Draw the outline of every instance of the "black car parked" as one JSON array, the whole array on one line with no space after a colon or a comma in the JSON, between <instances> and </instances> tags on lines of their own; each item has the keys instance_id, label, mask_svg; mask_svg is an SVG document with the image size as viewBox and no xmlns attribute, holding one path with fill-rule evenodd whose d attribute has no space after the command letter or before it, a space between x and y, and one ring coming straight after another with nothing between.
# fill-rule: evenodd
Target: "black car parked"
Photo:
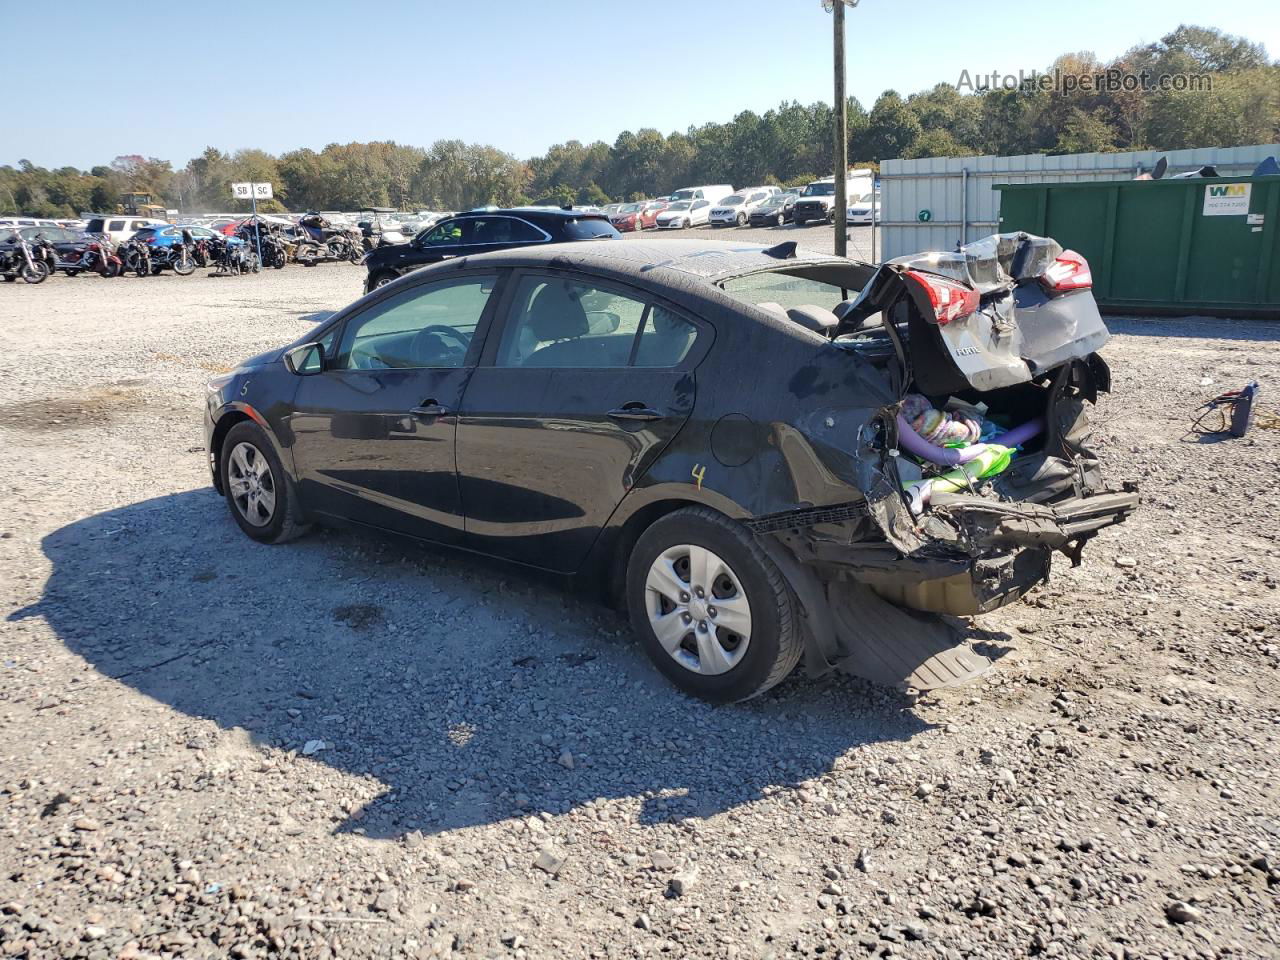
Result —
<instances>
[{"instance_id":1,"label":"black car parked","mask_svg":"<svg viewBox=\"0 0 1280 960\"><path fill-rule=\"evenodd\" d=\"M620 234L604 215L571 210L540 208L511 208L467 212L442 220L417 235L409 243L383 245L370 251L362 262L367 266L366 292L388 283L407 272L425 265L478 253L484 253L524 246L577 241L620 238Z\"/></svg>"},{"instance_id":2,"label":"black car parked","mask_svg":"<svg viewBox=\"0 0 1280 960\"><path fill-rule=\"evenodd\" d=\"M777 194L751 212L748 219L750 226L780 226L793 221L795 205L797 198L794 194Z\"/></svg>"},{"instance_id":3,"label":"black car parked","mask_svg":"<svg viewBox=\"0 0 1280 960\"><path fill-rule=\"evenodd\" d=\"M533 246L435 264L371 292L289 347L261 355L210 383L204 421L213 480L245 534L268 544L292 539L314 521L352 523L501 558L594 585L627 608L645 649L666 676L691 694L719 701L749 698L782 680L803 656L810 673L840 666L873 678L936 687L975 672L972 655L935 613L974 614L1011 602L1046 578L1055 548L1078 561L1084 541L1136 508L1136 492L1106 489L1088 440L1087 407L1110 380L1097 351L1109 337L1090 291L1087 263L1049 240L1015 237L876 267L795 249L693 240ZM1011 434L1003 474L953 483L907 453L960 459L958 450L924 445L902 413L948 400L979 404Z\"/></svg>"}]
</instances>

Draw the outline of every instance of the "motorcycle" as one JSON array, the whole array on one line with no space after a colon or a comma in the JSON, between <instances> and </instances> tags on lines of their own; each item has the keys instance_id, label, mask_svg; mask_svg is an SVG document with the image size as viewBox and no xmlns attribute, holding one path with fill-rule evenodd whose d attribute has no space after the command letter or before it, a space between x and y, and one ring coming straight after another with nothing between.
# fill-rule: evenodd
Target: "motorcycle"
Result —
<instances>
[{"instance_id":1,"label":"motorcycle","mask_svg":"<svg viewBox=\"0 0 1280 960\"><path fill-rule=\"evenodd\" d=\"M0 251L0 274L6 282L15 282L20 276L26 283L35 284L43 282L51 272L49 264L43 254L33 252L31 245L20 233L14 232L12 245L8 250Z\"/></svg>"},{"instance_id":2,"label":"motorcycle","mask_svg":"<svg viewBox=\"0 0 1280 960\"><path fill-rule=\"evenodd\" d=\"M152 272L152 263L151 250L147 244L131 238L122 243L116 250L123 264L122 272L133 271L138 278L150 276Z\"/></svg>"},{"instance_id":3,"label":"motorcycle","mask_svg":"<svg viewBox=\"0 0 1280 960\"><path fill-rule=\"evenodd\" d=\"M123 272L123 264L115 252L114 246L109 239L104 236L90 235L82 246L77 248L77 254L64 269L68 277L73 277L83 271L91 271L99 273L103 277L114 277Z\"/></svg>"},{"instance_id":4,"label":"motorcycle","mask_svg":"<svg viewBox=\"0 0 1280 960\"><path fill-rule=\"evenodd\" d=\"M250 249L247 243L234 244L222 242L217 264L218 265L212 276L237 276L241 274L250 272L257 273L260 269L260 264L256 252Z\"/></svg>"},{"instance_id":5,"label":"motorcycle","mask_svg":"<svg viewBox=\"0 0 1280 960\"><path fill-rule=\"evenodd\" d=\"M335 228L325 217L313 213L302 217L298 223L304 236L295 253L295 258L305 266L313 266L320 261L335 260L346 260L354 264L360 264L364 254L363 238L359 230Z\"/></svg>"},{"instance_id":6,"label":"motorcycle","mask_svg":"<svg viewBox=\"0 0 1280 960\"><path fill-rule=\"evenodd\" d=\"M178 276L188 276L196 270L196 262L193 256L192 249L195 245L190 233L184 231L183 242L169 246L160 246L152 249L152 273L157 275L166 269L172 269Z\"/></svg>"},{"instance_id":7,"label":"motorcycle","mask_svg":"<svg viewBox=\"0 0 1280 960\"><path fill-rule=\"evenodd\" d=\"M262 223L246 223L239 232L239 237L256 253L261 250L261 266L281 269L287 264L288 256L285 243L274 228Z\"/></svg>"}]
</instances>

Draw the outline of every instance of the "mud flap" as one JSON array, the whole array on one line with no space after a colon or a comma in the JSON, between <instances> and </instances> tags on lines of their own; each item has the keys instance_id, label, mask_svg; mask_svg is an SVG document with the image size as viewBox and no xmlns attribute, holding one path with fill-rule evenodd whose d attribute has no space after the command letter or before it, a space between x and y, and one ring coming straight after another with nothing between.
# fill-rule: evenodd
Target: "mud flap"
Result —
<instances>
[{"instance_id":1,"label":"mud flap","mask_svg":"<svg viewBox=\"0 0 1280 960\"><path fill-rule=\"evenodd\" d=\"M944 618L901 608L881 598L865 585L847 581L828 585L829 606L843 657L836 664L836 669L883 685L921 691L962 685L988 672L993 661L971 649L963 630Z\"/></svg>"}]
</instances>

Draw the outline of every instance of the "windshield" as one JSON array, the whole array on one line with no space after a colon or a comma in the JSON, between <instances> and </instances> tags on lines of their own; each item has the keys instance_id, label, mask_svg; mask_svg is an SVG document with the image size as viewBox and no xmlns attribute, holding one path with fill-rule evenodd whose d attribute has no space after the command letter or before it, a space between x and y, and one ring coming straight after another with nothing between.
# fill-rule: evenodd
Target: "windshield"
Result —
<instances>
[{"instance_id":1,"label":"windshield","mask_svg":"<svg viewBox=\"0 0 1280 960\"><path fill-rule=\"evenodd\" d=\"M807 197L812 196L833 196L835 191L835 186L834 182L820 182L810 184L805 188L802 195Z\"/></svg>"},{"instance_id":2,"label":"windshield","mask_svg":"<svg viewBox=\"0 0 1280 960\"><path fill-rule=\"evenodd\" d=\"M672 203L667 207L667 211L675 211L688 210L691 205L690 201L685 200Z\"/></svg>"},{"instance_id":3,"label":"windshield","mask_svg":"<svg viewBox=\"0 0 1280 960\"><path fill-rule=\"evenodd\" d=\"M766 200L762 205L763 208L775 208L785 205L788 196L779 194L781 195L775 195Z\"/></svg>"},{"instance_id":4,"label":"windshield","mask_svg":"<svg viewBox=\"0 0 1280 960\"><path fill-rule=\"evenodd\" d=\"M724 198L720 201L720 205L725 206L732 206L742 204L744 201L744 196L734 194Z\"/></svg>"},{"instance_id":5,"label":"windshield","mask_svg":"<svg viewBox=\"0 0 1280 960\"><path fill-rule=\"evenodd\" d=\"M691 200L697 191L693 189L683 189L675 191L671 196L673 200L680 201Z\"/></svg>"},{"instance_id":6,"label":"windshield","mask_svg":"<svg viewBox=\"0 0 1280 960\"><path fill-rule=\"evenodd\" d=\"M629 203L622 206L618 211L620 213L633 213L639 211L642 205L639 203Z\"/></svg>"},{"instance_id":7,"label":"windshield","mask_svg":"<svg viewBox=\"0 0 1280 960\"><path fill-rule=\"evenodd\" d=\"M873 201L874 193L869 193L865 194L858 198L857 202L865 204L869 204Z\"/></svg>"}]
</instances>

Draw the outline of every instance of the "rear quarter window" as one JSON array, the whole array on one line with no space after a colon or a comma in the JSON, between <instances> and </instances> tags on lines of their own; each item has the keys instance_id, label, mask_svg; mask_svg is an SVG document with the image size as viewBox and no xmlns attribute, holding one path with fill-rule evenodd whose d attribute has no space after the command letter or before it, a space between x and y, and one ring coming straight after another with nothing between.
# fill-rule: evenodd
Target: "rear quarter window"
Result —
<instances>
[{"instance_id":1,"label":"rear quarter window","mask_svg":"<svg viewBox=\"0 0 1280 960\"><path fill-rule=\"evenodd\" d=\"M566 240L582 240L606 238L619 238L620 234L606 219L591 219L571 220L565 223L563 233Z\"/></svg>"}]
</instances>

